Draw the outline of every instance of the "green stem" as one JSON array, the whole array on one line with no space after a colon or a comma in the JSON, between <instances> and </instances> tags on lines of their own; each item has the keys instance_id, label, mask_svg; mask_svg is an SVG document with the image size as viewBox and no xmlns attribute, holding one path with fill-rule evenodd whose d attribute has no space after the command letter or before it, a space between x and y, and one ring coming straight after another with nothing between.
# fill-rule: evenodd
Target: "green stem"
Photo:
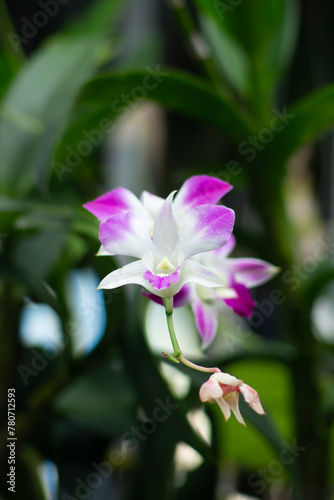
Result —
<instances>
[{"instance_id":1,"label":"green stem","mask_svg":"<svg viewBox=\"0 0 334 500\"><path fill-rule=\"evenodd\" d=\"M225 94L226 93L223 89L221 84L220 77L217 72L214 64L210 48L201 33L197 28L184 0L169 0L169 4L173 12L177 22L185 37L194 55L198 60L201 65L203 70L211 80L216 87L218 91Z\"/></svg>"},{"instance_id":2,"label":"green stem","mask_svg":"<svg viewBox=\"0 0 334 500\"><path fill-rule=\"evenodd\" d=\"M206 367L199 365L196 364L190 361L181 354L178 357L179 360L184 364L189 367L198 371L209 373L219 373L222 371L217 367Z\"/></svg>"},{"instance_id":3,"label":"green stem","mask_svg":"<svg viewBox=\"0 0 334 500\"><path fill-rule=\"evenodd\" d=\"M165 306L167 323L170 336L174 352L171 356L177 358L182 354L182 352L178 343L173 323L173 297L164 300L164 304Z\"/></svg>"},{"instance_id":4,"label":"green stem","mask_svg":"<svg viewBox=\"0 0 334 500\"><path fill-rule=\"evenodd\" d=\"M172 354L164 353L165 358L174 362L177 363L181 362L185 365L189 367L198 371L209 373L215 373L220 372L220 369L216 367L205 367L194 363L190 361L183 355L177 339L174 327L173 320L173 298L169 298L164 300L168 328L174 352Z\"/></svg>"}]
</instances>

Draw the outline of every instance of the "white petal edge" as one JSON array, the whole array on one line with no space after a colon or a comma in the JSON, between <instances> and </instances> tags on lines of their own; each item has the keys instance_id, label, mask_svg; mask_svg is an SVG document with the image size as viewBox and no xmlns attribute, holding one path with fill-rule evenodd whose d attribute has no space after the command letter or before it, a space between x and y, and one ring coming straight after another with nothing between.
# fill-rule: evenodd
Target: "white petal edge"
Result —
<instances>
[{"instance_id":1,"label":"white petal edge","mask_svg":"<svg viewBox=\"0 0 334 500\"><path fill-rule=\"evenodd\" d=\"M143 205L152 218L154 220L160 209L164 201L164 199L151 193L147 191L143 191L140 197L140 200Z\"/></svg>"},{"instance_id":2,"label":"white petal edge","mask_svg":"<svg viewBox=\"0 0 334 500\"><path fill-rule=\"evenodd\" d=\"M101 245L97 253L96 252L96 256L111 256L116 255L110 253Z\"/></svg>"},{"instance_id":3,"label":"white petal edge","mask_svg":"<svg viewBox=\"0 0 334 500\"><path fill-rule=\"evenodd\" d=\"M146 270L141 260L139 260L126 265L121 268L117 269L106 276L101 282L98 287L98 289L113 289L128 284L137 284L142 286L146 286L146 280L144 280L143 275Z\"/></svg>"},{"instance_id":4,"label":"white petal edge","mask_svg":"<svg viewBox=\"0 0 334 500\"><path fill-rule=\"evenodd\" d=\"M172 207L173 199L174 195L176 191L173 191L167 198L163 203L160 208L158 213L155 219L153 229L153 242L155 246L161 255L170 255L172 250L177 242L178 236L178 230L176 220L174 216Z\"/></svg>"},{"instance_id":5,"label":"white petal edge","mask_svg":"<svg viewBox=\"0 0 334 500\"><path fill-rule=\"evenodd\" d=\"M99 234L99 238L103 246L110 254L121 255L140 258L146 253L150 251L154 254L156 251L144 221L136 214L132 212L125 212L110 217L100 225Z\"/></svg>"},{"instance_id":6,"label":"white petal edge","mask_svg":"<svg viewBox=\"0 0 334 500\"><path fill-rule=\"evenodd\" d=\"M222 287L223 284L219 277L211 271L197 262L193 260L187 260L183 263L180 279L179 286L180 290L184 284L190 283L194 283L211 288Z\"/></svg>"},{"instance_id":7,"label":"white petal edge","mask_svg":"<svg viewBox=\"0 0 334 500\"><path fill-rule=\"evenodd\" d=\"M225 396L225 400L229 407L231 409L237 420L240 423L246 427L245 421L244 420L240 412L239 407L239 395L237 392L233 392Z\"/></svg>"}]
</instances>

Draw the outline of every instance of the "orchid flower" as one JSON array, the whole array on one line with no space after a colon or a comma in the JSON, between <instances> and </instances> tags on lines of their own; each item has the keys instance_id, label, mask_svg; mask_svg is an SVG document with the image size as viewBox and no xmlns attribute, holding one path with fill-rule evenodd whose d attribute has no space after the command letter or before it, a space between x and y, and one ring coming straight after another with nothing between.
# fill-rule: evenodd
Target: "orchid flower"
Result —
<instances>
[{"instance_id":1,"label":"orchid flower","mask_svg":"<svg viewBox=\"0 0 334 500\"><path fill-rule=\"evenodd\" d=\"M227 244L223 247L205 253L196 257L196 261L200 263L213 272L220 278L224 286L213 290L200 285L194 286L187 293L191 303L195 318L196 324L203 341L203 347L207 347L212 342L217 330L220 309L219 302L223 302L232 309L240 316L250 318L256 305L252 298L249 289L262 284L270 280L280 269L267 262L256 258L230 258L229 255L235 247L235 239L232 234Z\"/></svg>"},{"instance_id":2,"label":"orchid flower","mask_svg":"<svg viewBox=\"0 0 334 500\"><path fill-rule=\"evenodd\" d=\"M194 176L185 182L176 196L174 191L165 200L147 192L143 193L140 200L126 188L117 188L83 206L101 221L99 236L102 246L100 254L129 256L138 259L108 274L100 283L99 288L111 289L131 283L139 284L151 293L164 299L169 299L175 295L188 283L194 283L206 287L221 287L223 284L217 275L192 258L198 254L216 249L226 244L231 235L235 218L233 210L220 205L215 205L223 195L231 189L230 185L216 178L205 176Z\"/></svg>"},{"instance_id":3,"label":"orchid flower","mask_svg":"<svg viewBox=\"0 0 334 500\"><path fill-rule=\"evenodd\" d=\"M232 410L238 422L246 426L239 409L239 393L241 392L245 400L254 411L261 415L265 414L260 401L257 391L237 378L227 373L224 373L219 371L210 376L209 380L204 383L201 387L199 393L200 400L203 402L217 403L222 411L226 422L230 417Z\"/></svg>"},{"instance_id":4,"label":"orchid flower","mask_svg":"<svg viewBox=\"0 0 334 500\"><path fill-rule=\"evenodd\" d=\"M235 246L235 239L232 234L230 239L223 247L198 255L194 259L221 279L223 286L213 289L198 284L186 285L174 298L174 307L179 307L187 304L191 304L197 328L203 341L203 348L208 347L214 339L218 326L219 316L222 310L222 302L234 310L237 315L250 318L256 305L252 298L249 289L264 283L271 279L280 269L267 262L254 258L228 258ZM145 295L155 302L162 303L161 299L144 291Z\"/></svg>"},{"instance_id":5,"label":"orchid flower","mask_svg":"<svg viewBox=\"0 0 334 500\"><path fill-rule=\"evenodd\" d=\"M103 279L98 288L112 289L127 284L139 284L144 288L147 295L165 306L167 323L173 350L172 354L163 353L166 358L177 363L181 362L193 369L213 374L200 390L201 401L217 401L221 408L227 421L232 410L240 422L244 423L238 408L238 393L242 392L247 402L259 413L264 413L256 391L234 377L222 373L218 367L204 367L191 362L182 354L173 325L173 312L174 298L178 306L192 301L197 321L204 310L206 297L215 287L220 291L226 282L231 288L232 278L227 280L220 262L224 247L230 241L235 218L233 210L216 204L232 187L228 184L216 178L205 176L193 176L185 182L175 197L175 190L165 200L148 192L143 192L139 200L135 195L125 188L117 188L94 200L85 204L85 208L98 218L100 222L99 238L102 245L98 255L120 255L132 257L136 260L112 272ZM249 274L245 264L241 274ZM209 315L203 315L204 322L210 321ZM202 263L199 256L203 254ZM220 292L212 297L217 298ZM232 275L233 280L237 271Z\"/></svg>"}]
</instances>

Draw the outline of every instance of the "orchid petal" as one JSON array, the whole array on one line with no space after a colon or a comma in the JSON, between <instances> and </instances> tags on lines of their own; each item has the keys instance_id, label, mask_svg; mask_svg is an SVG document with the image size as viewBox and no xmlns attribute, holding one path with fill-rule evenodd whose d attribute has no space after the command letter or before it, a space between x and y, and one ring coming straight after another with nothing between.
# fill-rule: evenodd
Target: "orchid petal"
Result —
<instances>
[{"instance_id":1,"label":"orchid petal","mask_svg":"<svg viewBox=\"0 0 334 500\"><path fill-rule=\"evenodd\" d=\"M231 413L231 412L229 404L227 403L223 397L219 397L221 398L217 398L216 402L217 402L219 406L223 413L226 422L230 417Z\"/></svg>"},{"instance_id":2,"label":"orchid petal","mask_svg":"<svg viewBox=\"0 0 334 500\"><path fill-rule=\"evenodd\" d=\"M234 278L239 283L241 283L250 288L264 283L271 279L280 269L271 264L262 260L253 258L230 258L225 262Z\"/></svg>"},{"instance_id":3,"label":"orchid petal","mask_svg":"<svg viewBox=\"0 0 334 500\"><path fill-rule=\"evenodd\" d=\"M120 213L110 217L104 222L101 223L99 235L100 240L104 248L111 254L116 254L141 258L145 253L149 252L156 253L155 249L145 224L142 219L132 212L128 212L124 213Z\"/></svg>"},{"instance_id":4,"label":"orchid petal","mask_svg":"<svg viewBox=\"0 0 334 500\"><path fill-rule=\"evenodd\" d=\"M242 416L239 409L239 396L238 392L234 391L227 395L224 399L227 404L234 414L238 422L245 426L246 428L246 425Z\"/></svg>"},{"instance_id":5,"label":"orchid petal","mask_svg":"<svg viewBox=\"0 0 334 500\"><path fill-rule=\"evenodd\" d=\"M141 290L141 294L149 299L153 302L163 306L164 305L163 298L145 290Z\"/></svg>"},{"instance_id":6,"label":"orchid petal","mask_svg":"<svg viewBox=\"0 0 334 500\"><path fill-rule=\"evenodd\" d=\"M200 205L209 204L215 205L224 195L232 189L231 185L217 178L204 175L197 175L199 176L194 176L185 181L178 193L175 200L175 210L184 209L188 211Z\"/></svg>"},{"instance_id":7,"label":"orchid petal","mask_svg":"<svg viewBox=\"0 0 334 500\"><path fill-rule=\"evenodd\" d=\"M102 222L103 222L109 217L113 215L130 211L138 214L145 218L149 218L147 211L144 208L142 204L132 192L125 188L119 187L103 195L98 198L83 205L84 207L94 215Z\"/></svg>"},{"instance_id":8,"label":"orchid petal","mask_svg":"<svg viewBox=\"0 0 334 500\"><path fill-rule=\"evenodd\" d=\"M226 244L219 248L214 250L210 253L215 260L220 259L225 259L233 250L235 248L236 242L235 238L233 234L232 233L229 239Z\"/></svg>"},{"instance_id":9,"label":"orchid petal","mask_svg":"<svg viewBox=\"0 0 334 500\"><path fill-rule=\"evenodd\" d=\"M240 391L242 394L245 400L253 410L257 412L259 414L265 414L265 412L261 404L257 391L248 385L244 383L240 386Z\"/></svg>"},{"instance_id":10,"label":"orchid petal","mask_svg":"<svg viewBox=\"0 0 334 500\"><path fill-rule=\"evenodd\" d=\"M192 307L195 317L196 325L203 341L202 345L203 349L208 347L212 342L215 336L217 330L218 320L218 314L215 308L203 303L199 300L197 300L192 303Z\"/></svg>"},{"instance_id":11,"label":"orchid petal","mask_svg":"<svg viewBox=\"0 0 334 500\"><path fill-rule=\"evenodd\" d=\"M149 192L145 191L143 191L140 197L140 199L143 205L151 216L153 220L154 220L162 205L164 201L164 199Z\"/></svg>"},{"instance_id":12,"label":"orchid petal","mask_svg":"<svg viewBox=\"0 0 334 500\"><path fill-rule=\"evenodd\" d=\"M162 276L154 274L149 270L147 270L144 274L144 279L148 281L152 286L153 288L157 290L161 290L168 289L171 285L172 283L175 284L179 281L179 270L178 268L171 274L169 274Z\"/></svg>"},{"instance_id":13,"label":"orchid petal","mask_svg":"<svg viewBox=\"0 0 334 500\"><path fill-rule=\"evenodd\" d=\"M181 250L186 258L190 257L199 253L209 251L220 247L228 241L232 232L235 218L234 211L223 206L202 205L193 209L188 215L185 221L180 235L175 247L174 252L179 253Z\"/></svg>"},{"instance_id":14,"label":"orchid petal","mask_svg":"<svg viewBox=\"0 0 334 500\"><path fill-rule=\"evenodd\" d=\"M203 402L208 402L215 403L218 399L222 397L223 392L217 381L213 379L210 376L209 380L202 384L200 388L199 395L200 400Z\"/></svg>"},{"instance_id":15,"label":"orchid petal","mask_svg":"<svg viewBox=\"0 0 334 500\"><path fill-rule=\"evenodd\" d=\"M178 238L178 230L176 221L172 210L172 206L173 198L175 191L169 195L160 208L156 216L153 229L153 241L157 249L161 255L169 255L174 247Z\"/></svg>"},{"instance_id":16,"label":"orchid petal","mask_svg":"<svg viewBox=\"0 0 334 500\"><path fill-rule=\"evenodd\" d=\"M116 255L110 253L101 245L97 253L96 252L96 256L109 256Z\"/></svg>"},{"instance_id":17,"label":"orchid petal","mask_svg":"<svg viewBox=\"0 0 334 500\"><path fill-rule=\"evenodd\" d=\"M220 372L210 376L213 378L220 384L224 386L238 387L242 384L242 380L239 379L235 377L234 376L224 372Z\"/></svg>"},{"instance_id":18,"label":"orchid petal","mask_svg":"<svg viewBox=\"0 0 334 500\"><path fill-rule=\"evenodd\" d=\"M237 294L237 298L225 298L223 299L226 304L233 309L235 313L241 316L249 318L252 316L255 305L256 307L256 302L254 302L250 293L248 289L243 285L238 283L234 283L231 287Z\"/></svg>"},{"instance_id":19,"label":"orchid petal","mask_svg":"<svg viewBox=\"0 0 334 500\"><path fill-rule=\"evenodd\" d=\"M145 268L141 261L139 260L126 265L121 268L117 269L111 273L106 276L101 282L98 287L98 289L112 289L128 284L137 284L145 287L145 281L143 277L144 271L145 273Z\"/></svg>"},{"instance_id":20,"label":"orchid petal","mask_svg":"<svg viewBox=\"0 0 334 500\"><path fill-rule=\"evenodd\" d=\"M193 260L188 260L183 263L182 269L182 273L180 279L180 285L182 286L188 283L194 283L208 287L219 287L224 286L218 276L208 269L197 262Z\"/></svg>"},{"instance_id":21,"label":"orchid petal","mask_svg":"<svg viewBox=\"0 0 334 500\"><path fill-rule=\"evenodd\" d=\"M173 306L174 308L181 307L190 303L191 295L191 287L188 285L184 285L181 289L173 298ZM154 302L163 305L163 299L160 297L145 290L142 290L142 294Z\"/></svg>"}]
</instances>

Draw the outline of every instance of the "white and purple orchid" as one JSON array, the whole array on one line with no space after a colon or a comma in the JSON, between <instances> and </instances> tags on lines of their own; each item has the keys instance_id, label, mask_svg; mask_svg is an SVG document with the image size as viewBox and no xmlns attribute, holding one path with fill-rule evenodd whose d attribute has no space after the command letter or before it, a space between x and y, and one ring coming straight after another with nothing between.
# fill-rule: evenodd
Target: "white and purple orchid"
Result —
<instances>
[{"instance_id":1,"label":"white and purple orchid","mask_svg":"<svg viewBox=\"0 0 334 500\"><path fill-rule=\"evenodd\" d=\"M197 327L203 340L203 347L207 347L212 342L217 330L220 309L219 304L223 302L232 309L237 315L249 318L252 316L256 303L253 299L249 289L263 284L271 279L280 269L267 262L256 258L230 258L229 255L235 247L235 239L233 234L225 246L195 257L198 262L216 274L221 280L224 286L216 288L214 290L198 285L189 289L187 294L193 310Z\"/></svg>"},{"instance_id":2,"label":"white and purple orchid","mask_svg":"<svg viewBox=\"0 0 334 500\"><path fill-rule=\"evenodd\" d=\"M191 303L196 325L202 339L202 347L207 348L212 342L217 332L219 316L223 310L222 301L240 316L250 318L256 305L252 297L249 289L265 283L277 273L279 269L271 264L262 260L254 258L230 258L229 255L235 247L235 239L232 234L229 241L220 248L197 255L193 259L220 278L222 287L209 288L200 284L191 284L184 286L180 292L174 297L174 307L180 307ZM162 304L161 299L146 292L142 293L155 302Z\"/></svg>"},{"instance_id":3,"label":"white and purple orchid","mask_svg":"<svg viewBox=\"0 0 334 500\"><path fill-rule=\"evenodd\" d=\"M173 191L165 200L147 192L142 193L140 200L126 188L117 188L83 206L101 221L99 236L102 246L101 255L120 255L134 257L136 260L112 272L103 279L98 288L110 289L132 283L140 285L153 295L166 299L173 297L189 282L207 288L224 286L221 279L213 272L192 257L202 253L217 249L225 245L230 238L233 228L235 216L233 210L216 204L232 187L219 179L203 175L192 177L185 182L175 197Z\"/></svg>"},{"instance_id":4,"label":"white and purple orchid","mask_svg":"<svg viewBox=\"0 0 334 500\"><path fill-rule=\"evenodd\" d=\"M226 422L230 417L232 410L238 422L244 425L246 425L239 409L239 393L241 393L245 400L254 411L261 415L265 414L258 395L257 391L237 378L227 373L224 373L219 371L210 376L209 380L202 384L199 393L200 400L203 402L217 403L222 411Z\"/></svg>"},{"instance_id":5,"label":"white and purple orchid","mask_svg":"<svg viewBox=\"0 0 334 500\"><path fill-rule=\"evenodd\" d=\"M226 420L234 413L238 421L244 424L238 405L239 391L254 410L260 414L264 413L257 392L241 380L222 372L216 367L204 367L187 360L180 349L173 324L173 306L192 305L197 325L203 340L203 345L208 345L214 337L218 322L218 314L214 304L224 301L239 314L247 316L251 313L255 304L251 298L248 288L265 282L274 274L275 268L266 262L255 259L233 259L227 258L235 243L232 233L235 218L233 210L216 204L232 187L228 184L216 178L203 175L192 177L186 181L176 195L174 190L165 200L144 191L139 199L126 188L117 188L94 200L85 204L85 208L100 220L99 238L102 245L98 255L121 255L137 259L105 276L98 288L112 289L128 284L139 284L145 289L144 294L165 306L167 322L173 350L172 354L164 353L165 358L203 372L213 373L209 380L202 385L200 391L200 401L218 402Z\"/></svg>"}]
</instances>

